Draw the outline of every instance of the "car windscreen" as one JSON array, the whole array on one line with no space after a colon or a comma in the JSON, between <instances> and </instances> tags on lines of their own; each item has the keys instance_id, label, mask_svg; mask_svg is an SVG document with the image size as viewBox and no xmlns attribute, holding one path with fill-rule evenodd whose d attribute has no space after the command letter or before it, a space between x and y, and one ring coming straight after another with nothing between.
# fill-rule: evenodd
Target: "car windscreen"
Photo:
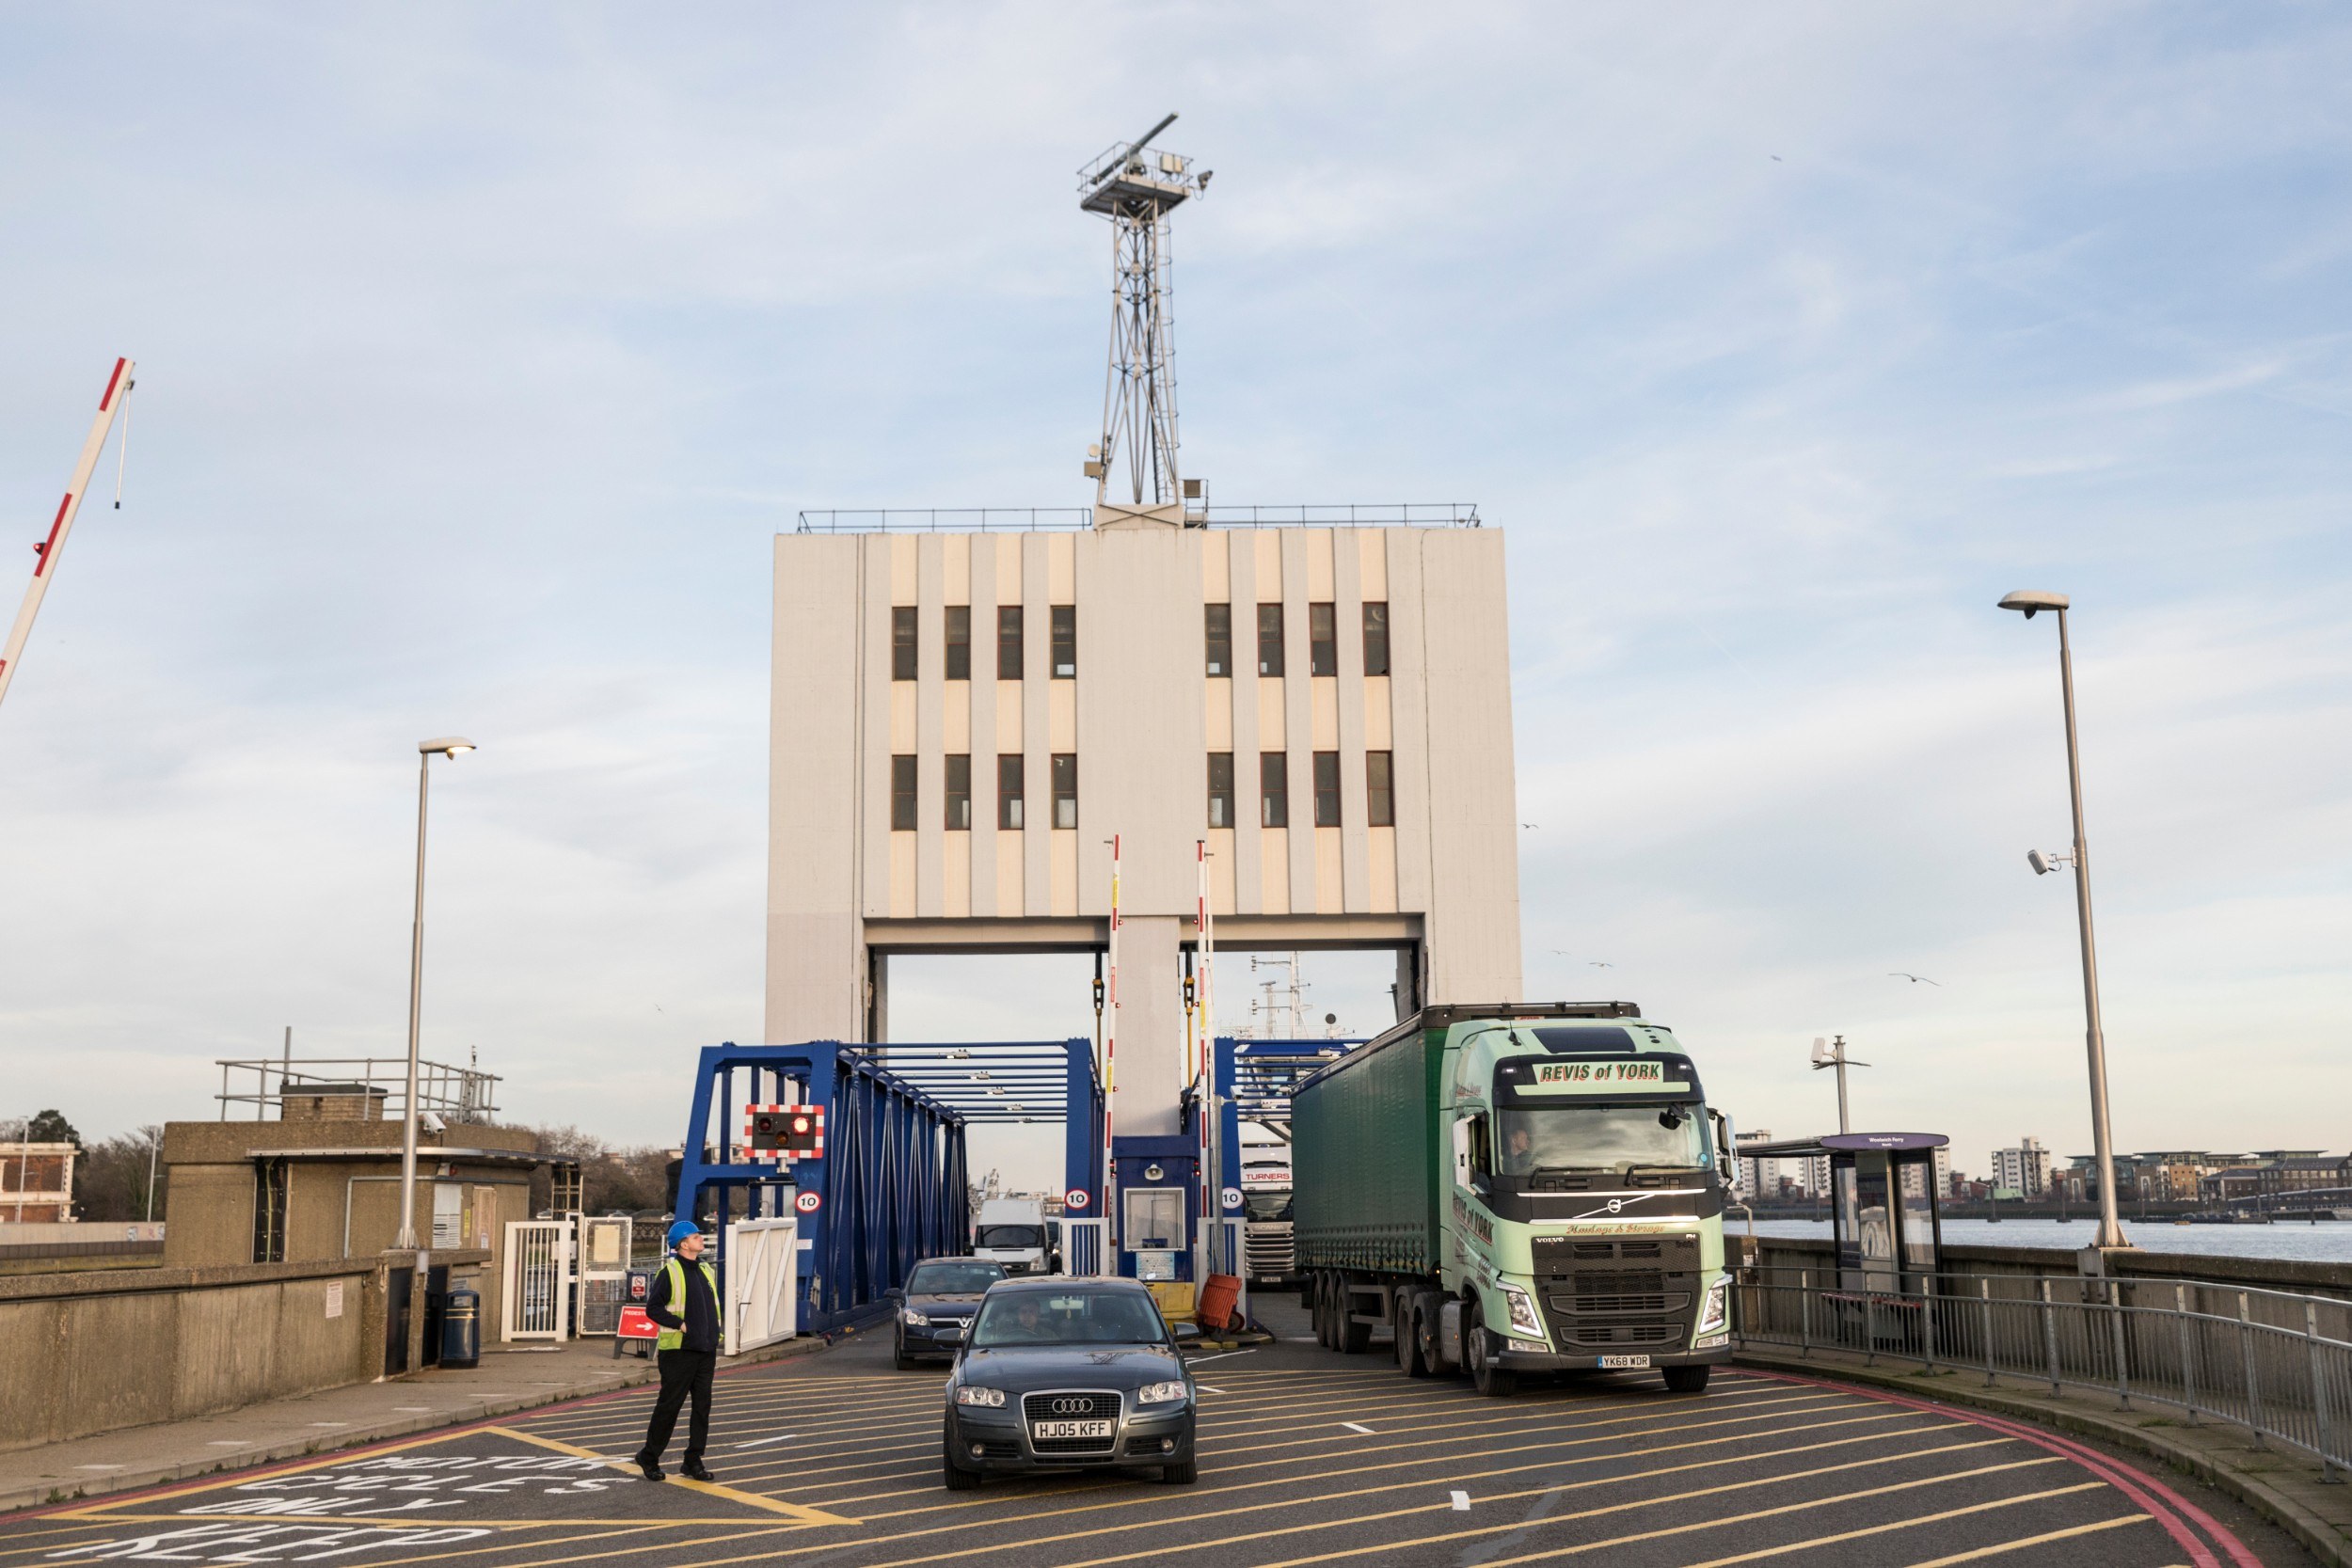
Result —
<instances>
[{"instance_id":1,"label":"car windscreen","mask_svg":"<svg viewBox=\"0 0 2352 1568\"><path fill-rule=\"evenodd\" d=\"M993 1225L980 1227L976 1244L982 1247L1004 1249L1041 1248L1044 1243L1042 1227L1024 1225Z\"/></svg>"},{"instance_id":2,"label":"car windscreen","mask_svg":"<svg viewBox=\"0 0 2352 1568\"><path fill-rule=\"evenodd\" d=\"M971 1345L983 1349L1022 1345L1111 1344L1160 1343L1166 1339L1166 1330L1152 1300L1135 1291L1018 1291L994 1294L983 1302L971 1336Z\"/></svg>"},{"instance_id":3,"label":"car windscreen","mask_svg":"<svg viewBox=\"0 0 2352 1568\"><path fill-rule=\"evenodd\" d=\"M1495 1149L1498 1170L1504 1175L1525 1175L1539 1170L1623 1171L1631 1166L1700 1167L1709 1163L1705 1118L1698 1104L1603 1105L1565 1103L1535 1109L1502 1109L1499 1114Z\"/></svg>"},{"instance_id":4,"label":"car windscreen","mask_svg":"<svg viewBox=\"0 0 2352 1568\"><path fill-rule=\"evenodd\" d=\"M927 1263L915 1269L910 1276L906 1289L909 1295L978 1294L992 1284L1006 1277L1004 1268L993 1262Z\"/></svg>"}]
</instances>

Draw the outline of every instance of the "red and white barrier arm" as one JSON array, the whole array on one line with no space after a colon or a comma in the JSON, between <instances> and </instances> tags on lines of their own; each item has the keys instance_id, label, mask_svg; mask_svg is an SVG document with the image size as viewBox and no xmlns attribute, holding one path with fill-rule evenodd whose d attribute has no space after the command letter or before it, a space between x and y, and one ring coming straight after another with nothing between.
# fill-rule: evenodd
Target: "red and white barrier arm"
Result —
<instances>
[{"instance_id":1,"label":"red and white barrier arm","mask_svg":"<svg viewBox=\"0 0 2352 1568\"><path fill-rule=\"evenodd\" d=\"M38 558L31 582L5 647L0 647L0 699L4 699L21 658L40 608L117 414L123 403L135 367L126 358L119 358L108 383L70 485L61 501L44 542L37 546Z\"/></svg>"}]
</instances>

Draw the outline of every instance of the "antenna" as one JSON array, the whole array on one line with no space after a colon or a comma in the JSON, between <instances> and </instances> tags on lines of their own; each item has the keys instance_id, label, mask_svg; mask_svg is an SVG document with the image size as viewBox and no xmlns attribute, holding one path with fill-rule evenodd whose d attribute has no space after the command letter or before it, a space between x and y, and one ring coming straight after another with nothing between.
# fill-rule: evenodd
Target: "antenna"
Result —
<instances>
[{"instance_id":1,"label":"antenna","mask_svg":"<svg viewBox=\"0 0 2352 1568\"><path fill-rule=\"evenodd\" d=\"M1132 512L1173 508L1159 520L1183 521L1184 499L1199 493L1199 481L1188 488L1181 479L1168 277L1168 213L1205 188L1212 174L1193 171L1191 159L1166 150L1147 159L1147 146L1178 118L1171 112L1136 141L1116 144L1078 172L1081 209L1109 217L1112 230L1113 302L1102 439L1090 450L1083 471L1097 482L1097 506ZM1112 473L1122 469L1124 498L1111 497Z\"/></svg>"}]
</instances>

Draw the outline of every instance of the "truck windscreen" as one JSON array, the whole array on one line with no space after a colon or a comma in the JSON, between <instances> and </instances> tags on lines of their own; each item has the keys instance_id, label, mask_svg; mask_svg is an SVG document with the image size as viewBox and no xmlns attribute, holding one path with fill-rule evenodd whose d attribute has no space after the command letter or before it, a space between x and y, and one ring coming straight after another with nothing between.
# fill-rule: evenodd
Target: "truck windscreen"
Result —
<instances>
[{"instance_id":1,"label":"truck windscreen","mask_svg":"<svg viewBox=\"0 0 2352 1568\"><path fill-rule=\"evenodd\" d=\"M1041 1227L1022 1225L993 1225L981 1227L976 1241L977 1246L993 1249L1036 1249L1044 1246L1044 1236Z\"/></svg>"},{"instance_id":2,"label":"truck windscreen","mask_svg":"<svg viewBox=\"0 0 2352 1568\"><path fill-rule=\"evenodd\" d=\"M1698 1167L1708 1163L1707 1123L1700 1105L1694 1102L1676 1105L1613 1106L1567 1103L1534 1109L1505 1108L1498 1113L1496 1153L1502 1175L1528 1175L1539 1170L1586 1171L1625 1169L1630 1166Z\"/></svg>"}]
</instances>

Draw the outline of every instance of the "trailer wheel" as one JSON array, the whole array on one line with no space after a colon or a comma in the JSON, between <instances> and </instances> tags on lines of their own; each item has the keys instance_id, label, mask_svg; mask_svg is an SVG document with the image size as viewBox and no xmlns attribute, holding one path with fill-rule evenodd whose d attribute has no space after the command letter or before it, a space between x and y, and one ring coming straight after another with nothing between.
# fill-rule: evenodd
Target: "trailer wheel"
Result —
<instances>
[{"instance_id":1,"label":"trailer wheel","mask_svg":"<svg viewBox=\"0 0 2352 1568\"><path fill-rule=\"evenodd\" d=\"M1318 1273L1313 1277L1312 1318L1317 1344L1327 1350L1337 1350L1337 1337L1332 1325L1332 1293L1327 1273Z\"/></svg>"},{"instance_id":2,"label":"trailer wheel","mask_svg":"<svg viewBox=\"0 0 2352 1568\"><path fill-rule=\"evenodd\" d=\"M1496 1365L1492 1359L1492 1333L1482 1325L1472 1325L1466 1334L1466 1348L1474 1386L1480 1394L1490 1398L1506 1399L1514 1397L1518 1389L1517 1371Z\"/></svg>"}]
</instances>

